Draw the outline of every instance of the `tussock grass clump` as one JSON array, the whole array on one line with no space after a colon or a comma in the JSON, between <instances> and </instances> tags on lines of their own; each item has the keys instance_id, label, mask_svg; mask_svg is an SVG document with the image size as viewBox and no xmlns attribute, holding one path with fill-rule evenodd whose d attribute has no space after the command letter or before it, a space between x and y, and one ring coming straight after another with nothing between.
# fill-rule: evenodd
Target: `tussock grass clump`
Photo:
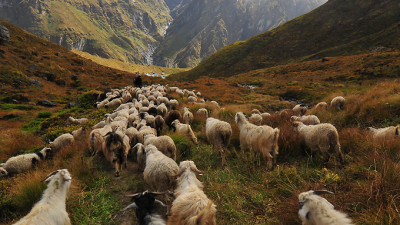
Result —
<instances>
[{"instance_id":1,"label":"tussock grass clump","mask_svg":"<svg viewBox=\"0 0 400 225\"><path fill-rule=\"evenodd\" d=\"M187 136L175 133L172 133L168 135L171 137L175 144L177 148L177 161L182 161L190 158L192 154L192 150L194 147L194 145L191 139L188 137Z\"/></svg>"},{"instance_id":2,"label":"tussock grass clump","mask_svg":"<svg viewBox=\"0 0 400 225\"><path fill-rule=\"evenodd\" d=\"M42 146L43 144L40 138L41 137L33 136L26 132L20 130L14 129L2 129L4 130L0 130L0 143L1 147L0 156L0 161L5 161L9 158L16 155L17 153L26 151L27 150L34 148L38 146Z\"/></svg>"}]
</instances>

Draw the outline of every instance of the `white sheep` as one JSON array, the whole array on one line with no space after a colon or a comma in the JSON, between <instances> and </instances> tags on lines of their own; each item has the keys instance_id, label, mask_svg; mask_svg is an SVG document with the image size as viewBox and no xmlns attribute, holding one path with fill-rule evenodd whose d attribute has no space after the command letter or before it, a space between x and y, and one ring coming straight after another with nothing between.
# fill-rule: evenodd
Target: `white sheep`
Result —
<instances>
[{"instance_id":1,"label":"white sheep","mask_svg":"<svg viewBox=\"0 0 400 225\"><path fill-rule=\"evenodd\" d=\"M325 102L319 102L315 107L314 105L314 109L318 111L325 110L329 109L328 108L328 104Z\"/></svg>"},{"instance_id":2,"label":"white sheep","mask_svg":"<svg viewBox=\"0 0 400 225\"><path fill-rule=\"evenodd\" d=\"M88 120L89 119L85 118L76 119L71 116L68 118L68 121L72 123L73 124L80 124L88 122Z\"/></svg>"},{"instance_id":3,"label":"white sheep","mask_svg":"<svg viewBox=\"0 0 400 225\"><path fill-rule=\"evenodd\" d=\"M201 174L202 172L198 170L193 161L182 161L179 166L179 176L176 181L177 182L177 186L174 192L175 197L176 197L172 204L171 215L168 220L168 225L184 224L187 225L195 225L199 224L204 225L216 225L216 205L207 197L203 191L203 184L196 178L196 173Z\"/></svg>"},{"instance_id":4,"label":"white sheep","mask_svg":"<svg viewBox=\"0 0 400 225\"><path fill-rule=\"evenodd\" d=\"M175 129L176 133L182 134L190 137L195 144L198 144L198 141L190 125L189 124L185 124L181 123L180 122L179 120L175 120L172 123L172 125Z\"/></svg>"},{"instance_id":5,"label":"white sheep","mask_svg":"<svg viewBox=\"0 0 400 225\"><path fill-rule=\"evenodd\" d=\"M196 115L203 118L208 118L208 110L205 108L201 108L197 110Z\"/></svg>"},{"instance_id":6,"label":"white sheep","mask_svg":"<svg viewBox=\"0 0 400 225\"><path fill-rule=\"evenodd\" d=\"M158 135L157 134L157 133L156 129L152 128L148 126L143 126L137 131L139 131L138 138L138 142L140 143L144 143L144 136L148 134Z\"/></svg>"},{"instance_id":7,"label":"white sheep","mask_svg":"<svg viewBox=\"0 0 400 225\"><path fill-rule=\"evenodd\" d=\"M184 110L182 117L183 122L187 124L191 124L193 120L193 116L192 111L191 113L189 109L190 108L184 107L183 111Z\"/></svg>"},{"instance_id":8,"label":"white sheep","mask_svg":"<svg viewBox=\"0 0 400 225\"><path fill-rule=\"evenodd\" d=\"M63 169L55 171L47 176L44 180L48 183L47 188L44 192L42 197L40 201L36 203L30 212L24 217L13 225L70 225L71 223L67 212L66 211L66 196L68 192L71 182L71 177L67 169Z\"/></svg>"},{"instance_id":9,"label":"white sheep","mask_svg":"<svg viewBox=\"0 0 400 225\"><path fill-rule=\"evenodd\" d=\"M57 137L54 141L50 143L50 147L54 153L60 152L66 148L73 145L75 141L73 135L70 134L70 133L66 133Z\"/></svg>"},{"instance_id":10,"label":"white sheep","mask_svg":"<svg viewBox=\"0 0 400 225\"><path fill-rule=\"evenodd\" d=\"M206 120L206 134L208 142L210 142L213 146L213 147L218 149L221 155L222 161L222 165L224 166L226 165L225 154L226 153L224 153L228 146L230 141L230 138L232 134L232 129L230 124L226 122L210 117Z\"/></svg>"},{"instance_id":11,"label":"white sheep","mask_svg":"<svg viewBox=\"0 0 400 225\"><path fill-rule=\"evenodd\" d=\"M179 107L179 103L176 99L172 99L169 101L169 105L170 109L175 110Z\"/></svg>"},{"instance_id":12,"label":"white sheep","mask_svg":"<svg viewBox=\"0 0 400 225\"><path fill-rule=\"evenodd\" d=\"M253 113L249 118L249 122L255 125L260 126L262 123L263 118L262 118L261 114Z\"/></svg>"},{"instance_id":13,"label":"white sheep","mask_svg":"<svg viewBox=\"0 0 400 225\"><path fill-rule=\"evenodd\" d=\"M343 110L344 108L345 102L345 98L341 96L338 96L336 97L331 100L330 107L335 109L338 110Z\"/></svg>"},{"instance_id":14,"label":"white sheep","mask_svg":"<svg viewBox=\"0 0 400 225\"><path fill-rule=\"evenodd\" d=\"M315 125L320 124L320 121L318 117L314 115L304 115L300 117L296 116L292 116L291 119L292 123L294 121L299 121L305 124L306 125Z\"/></svg>"},{"instance_id":15,"label":"white sheep","mask_svg":"<svg viewBox=\"0 0 400 225\"><path fill-rule=\"evenodd\" d=\"M213 101L212 101L209 103L212 109L213 108L219 110L220 108L220 107L218 103L219 102Z\"/></svg>"},{"instance_id":16,"label":"white sheep","mask_svg":"<svg viewBox=\"0 0 400 225\"><path fill-rule=\"evenodd\" d=\"M317 152L321 153L325 161L329 161L329 151L336 152L337 156L339 160L343 165L344 161L344 156L341 150L339 141L339 137L338 133L336 129L332 124L326 123L319 124L315 125L306 125L298 121L291 122L296 130L300 135L302 139L306 145L311 151L312 154Z\"/></svg>"},{"instance_id":17,"label":"white sheep","mask_svg":"<svg viewBox=\"0 0 400 225\"><path fill-rule=\"evenodd\" d=\"M111 118L109 117L107 117L105 123L106 124L103 128L93 129L89 135L88 142L91 152L92 155L95 155L102 151L102 146L105 138L104 137L107 133L112 131L111 125Z\"/></svg>"},{"instance_id":18,"label":"white sheep","mask_svg":"<svg viewBox=\"0 0 400 225\"><path fill-rule=\"evenodd\" d=\"M305 105L297 104L292 110L295 115L300 115L300 116L305 114L306 113L308 109Z\"/></svg>"},{"instance_id":19,"label":"white sheep","mask_svg":"<svg viewBox=\"0 0 400 225\"><path fill-rule=\"evenodd\" d=\"M168 110L165 104L163 103L161 103L161 104L157 106L157 114L162 116L165 117L166 113L167 115Z\"/></svg>"},{"instance_id":20,"label":"white sheep","mask_svg":"<svg viewBox=\"0 0 400 225\"><path fill-rule=\"evenodd\" d=\"M301 220L303 225L350 225L354 223L350 220L345 213L335 210L333 205L324 198L319 195L328 193L333 194L332 192L326 191L315 191L311 190L311 191L301 193L298 197L299 199L299 208L298 215Z\"/></svg>"},{"instance_id":21,"label":"white sheep","mask_svg":"<svg viewBox=\"0 0 400 225\"><path fill-rule=\"evenodd\" d=\"M400 137L399 135L399 131L400 125L396 125L398 126L391 126L383 128L377 128L369 127L367 128L371 133L372 134L374 139L376 140L380 140L384 141L387 140L391 140Z\"/></svg>"},{"instance_id":22,"label":"white sheep","mask_svg":"<svg viewBox=\"0 0 400 225\"><path fill-rule=\"evenodd\" d=\"M73 135L75 143L76 142L80 142L86 139L87 137L88 130L84 127L81 127L76 130L72 131L71 134Z\"/></svg>"},{"instance_id":23,"label":"white sheep","mask_svg":"<svg viewBox=\"0 0 400 225\"><path fill-rule=\"evenodd\" d=\"M179 168L176 162L172 159L166 156L161 152L160 152L154 145L150 144L145 147L146 159L146 165L143 173L145 182L149 185L152 191L164 191L173 190L174 185L176 176L179 172Z\"/></svg>"},{"instance_id":24,"label":"white sheep","mask_svg":"<svg viewBox=\"0 0 400 225\"><path fill-rule=\"evenodd\" d=\"M51 152L51 148L43 148L43 149L36 153L32 153L24 154L12 157L8 159L5 163L1 164L0 171L0 177L10 175L22 173L27 171L33 168L41 161L47 158Z\"/></svg>"},{"instance_id":25,"label":"white sheep","mask_svg":"<svg viewBox=\"0 0 400 225\"><path fill-rule=\"evenodd\" d=\"M197 102L197 98L194 96L189 96L187 100L188 103L193 103Z\"/></svg>"},{"instance_id":26,"label":"white sheep","mask_svg":"<svg viewBox=\"0 0 400 225\"><path fill-rule=\"evenodd\" d=\"M174 160L176 160L176 147L174 141L169 136L165 136L167 135L157 137L156 135L152 134L148 134L144 135L144 144L145 146L150 145L150 144L155 146L160 152Z\"/></svg>"},{"instance_id":27,"label":"white sheep","mask_svg":"<svg viewBox=\"0 0 400 225\"><path fill-rule=\"evenodd\" d=\"M244 152L244 150L248 148L253 150L256 153L260 153L263 159L267 161L267 169L272 169L276 161L278 153L278 141L280 130L277 128L273 128L269 126L257 126L248 122L245 116L242 112L238 112L235 116L235 120L239 127L240 133L240 144L242 155Z\"/></svg>"},{"instance_id":28,"label":"white sheep","mask_svg":"<svg viewBox=\"0 0 400 225\"><path fill-rule=\"evenodd\" d=\"M113 100L106 104L105 103L105 108L116 108L122 104L122 100L119 98L115 99L113 99Z\"/></svg>"}]
</instances>

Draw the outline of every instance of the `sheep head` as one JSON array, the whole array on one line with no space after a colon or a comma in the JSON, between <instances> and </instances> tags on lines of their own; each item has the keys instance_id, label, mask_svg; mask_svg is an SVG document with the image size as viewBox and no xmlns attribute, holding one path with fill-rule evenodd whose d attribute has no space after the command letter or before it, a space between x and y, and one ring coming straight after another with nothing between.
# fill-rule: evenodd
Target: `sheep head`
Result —
<instances>
[{"instance_id":1,"label":"sheep head","mask_svg":"<svg viewBox=\"0 0 400 225\"><path fill-rule=\"evenodd\" d=\"M7 170L2 167L0 167L0 177L7 176L8 174L8 172L6 171Z\"/></svg>"},{"instance_id":2,"label":"sheep head","mask_svg":"<svg viewBox=\"0 0 400 225\"><path fill-rule=\"evenodd\" d=\"M45 179L42 180L42 182L45 181L43 182L49 183L54 180L58 180L64 182L70 182L72 178L71 177L67 169L62 169L60 170L54 171L48 175L47 175Z\"/></svg>"},{"instance_id":3,"label":"sheep head","mask_svg":"<svg viewBox=\"0 0 400 225\"><path fill-rule=\"evenodd\" d=\"M310 191L301 193L298 197L299 199L299 213L298 211L299 216L302 221L306 221L310 219L310 209L307 205L308 202L314 202L318 201L322 203L324 203L328 205L328 207L334 208L335 207L324 198L319 195L324 194L333 194L332 192L325 190L319 190L315 191L311 190Z\"/></svg>"},{"instance_id":4,"label":"sheep head","mask_svg":"<svg viewBox=\"0 0 400 225\"><path fill-rule=\"evenodd\" d=\"M235 121L237 124L244 123L242 122L246 121L246 117L245 116L243 113L244 112L237 112L235 115Z\"/></svg>"},{"instance_id":5,"label":"sheep head","mask_svg":"<svg viewBox=\"0 0 400 225\"><path fill-rule=\"evenodd\" d=\"M196 173L200 175L204 173L203 172L199 170L198 169L193 161L181 161L179 167L180 171L178 175L180 176L180 175L186 171L190 171L189 170Z\"/></svg>"}]
</instances>

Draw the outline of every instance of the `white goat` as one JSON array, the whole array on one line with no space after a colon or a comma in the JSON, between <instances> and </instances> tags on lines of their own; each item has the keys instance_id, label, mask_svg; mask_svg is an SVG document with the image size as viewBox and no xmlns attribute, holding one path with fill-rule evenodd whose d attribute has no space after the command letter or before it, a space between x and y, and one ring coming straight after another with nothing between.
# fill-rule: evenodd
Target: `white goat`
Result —
<instances>
[{"instance_id":1,"label":"white goat","mask_svg":"<svg viewBox=\"0 0 400 225\"><path fill-rule=\"evenodd\" d=\"M179 225L183 224L188 225L216 225L216 205L207 197L203 191L203 184L196 178L196 173L201 174L202 172L198 170L193 161L182 161L179 166L180 173L177 179L177 186L174 193L175 197L176 197L172 204L171 212L172 214L168 221L168 225Z\"/></svg>"},{"instance_id":2,"label":"white goat","mask_svg":"<svg viewBox=\"0 0 400 225\"><path fill-rule=\"evenodd\" d=\"M67 212L66 211L66 196L70 186L71 182L71 177L67 169L61 169L53 172L47 176L44 180L48 183L47 188L44 192L42 197L40 201L36 203L32 209L29 214L24 217L13 225L70 225L71 223Z\"/></svg>"},{"instance_id":3,"label":"white goat","mask_svg":"<svg viewBox=\"0 0 400 225\"><path fill-rule=\"evenodd\" d=\"M301 193L298 197L299 199L299 210L298 215L301 220L303 225L351 225L352 223L351 219L349 219L345 213L335 210L333 205L324 198L318 195L328 193L333 194L332 192L326 191L315 191L311 190L311 191Z\"/></svg>"}]
</instances>

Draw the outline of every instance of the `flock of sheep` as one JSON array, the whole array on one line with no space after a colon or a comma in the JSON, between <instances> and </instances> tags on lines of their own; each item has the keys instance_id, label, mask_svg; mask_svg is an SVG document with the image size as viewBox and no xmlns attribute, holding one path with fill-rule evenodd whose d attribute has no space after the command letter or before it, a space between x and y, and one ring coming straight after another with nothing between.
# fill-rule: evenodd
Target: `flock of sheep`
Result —
<instances>
[{"instance_id":1,"label":"flock of sheep","mask_svg":"<svg viewBox=\"0 0 400 225\"><path fill-rule=\"evenodd\" d=\"M102 154L115 168L115 175L119 176L130 160L138 163L138 170L143 172L144 179L150 190L130 196L133 202L123 210L134 208L140 224L216 224L216 205L203 193L203 186L196 176L202 174L193 161L184 161L176 163L177 149L172 138L162 134L164 123L176 132L188 136L196 145L198 141L190 125L193 120L193 114L187 107L183 108L183 114L179 110L180 102L170 97L169 93L176 93L180 98L187 97L187 103L204 106L194 113L198 116L206 119L205 132L208 142L221 154L222 166L226 165L225 153L228 148L232 133L231 124L209 116L208 108L217 111L222 110L216 101L206 101L199 92L184 90L174 87L167 87L160 85L152 85L140 88L130 86L101 95L96 107L116 108L113 113L106 114L104 120L93 126L87 141L92 155ZM240 149L242 153L249 149L260 155L266 163L267 169L274 169L279 152L278 140L281 130L263 124L272 116L268 113L263 113L254 109L249 118L242 112L236 112L235 121L239 128ZM344 163L345 159L340 147L338 132L332 124L323 123L314 115L304 115L309 108L297 104L290 112L296 115L291 117L294 132L298 133L311 152L322 155L325 160L329 160L330 153L335 153L340 163ZM65 208L65 198L72 178L66 169L53 172L45 179L48 185L41 199L33 208L29 214L15 224L71 224ZM334 209L333 205L319 195L331 192L325 191L310 191L299 194L299 216L303 224L353 224L345 214ZM50 148L45 148L36 153L15 156L6 161L0 168L0 175L5 176L20 173L32 168L47 156L58 152L87 136L87 130L83 127L73 132L61 135L50 144ZM399 135L398 126L378 129L370 128L375 138L389 138ZM323 102L316 105L314 110L326 110L329 106L341 111L345 104L345 99L339 95L328 104ZM77 124L86 122L86 118L76 119L70 117L69 122ZM282 110L278 114L287 114L289 110ZM166 203L156 199L159 195ZM167 222L165 212L169 216Z\"/></svg>"}]
</instances>

